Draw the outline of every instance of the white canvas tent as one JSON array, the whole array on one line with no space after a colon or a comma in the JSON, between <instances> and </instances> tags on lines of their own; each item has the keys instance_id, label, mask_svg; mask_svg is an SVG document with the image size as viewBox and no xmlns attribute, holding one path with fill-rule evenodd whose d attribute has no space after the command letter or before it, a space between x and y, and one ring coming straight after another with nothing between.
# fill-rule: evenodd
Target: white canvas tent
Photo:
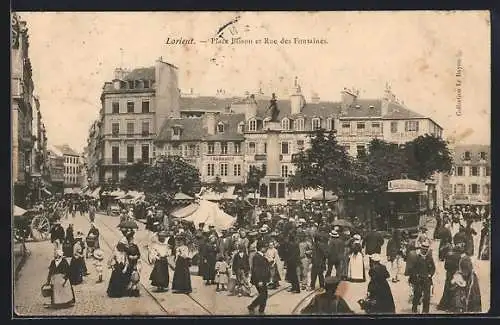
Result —
<instances>
[{"instance_id":1,"label":"white canvas tent","mask_svg":"<svg viewBox=\"0 0 500 325\"><path fill-rule=\"evenodd\" d=\"M194 223L197 228L200 223L205 223L205 228L212 224L215 228L217 230L227 229L234 225L236 219L223 211L219 208L218 204L205 200L201 200L198 204L198 208L191 214L183 219Z\"/></svg>"}]
</instances>

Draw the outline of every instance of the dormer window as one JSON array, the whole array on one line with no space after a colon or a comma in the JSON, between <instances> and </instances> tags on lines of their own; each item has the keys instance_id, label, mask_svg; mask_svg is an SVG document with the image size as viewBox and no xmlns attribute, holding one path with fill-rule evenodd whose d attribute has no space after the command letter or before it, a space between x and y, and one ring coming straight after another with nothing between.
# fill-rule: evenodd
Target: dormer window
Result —
<instances>
[{"instance_id":1,"label":"dormer window","mask_svg":"<svg viewBox=\"0 0 500 325\"><path fill-rule=\"evenodd\" d=\"M463 157L464 160L471 160L471 155L469 151L465 151L467 152L464 152Z\"/></svg>"},{"instance_id":2,"label":"dormer window","mask_svg":"<svg viewBox=\"0 0 500 325\"><path fill-rule=\"evenodd\" d=\"M135 82L133 81L128 81L129 90L130 89L134 89L135 87Z\"/></svg>"},{"instance_id":3,"label":"dormer window","mask_svg":"<svg viewBox=\"0 0 500 325\"><path fill-rule=\"evenodd\" d=\"M180 136L181 134L181 128L177 127L174 127L173 130L173 135L176 136Z\"/></svg>"},{"instance_id":4,"label":"dormer window","mask_svg":"<svg viewBox=\"0 0 500 325\"><path fill-rule=\"evenodd\" d=\"M335 129L334 120L333 118L327 118L327 129L330 130L330 131Z\"/></svg>"},{"instance_id":5,"label":"dormer window","mask_svg":"<svg viewBox=\"0 0 500 325\"><path fill-rule=\"evenodd\" d=\"M270 121L270 118L266 117L263 121L263 129L267 129L268 122Z\"/></svg>"},{"instance_id":6,"label":"dormer window","mask_svg":"<svg viewBox=\"0 0 500 325\"><path fill-rule=\"evenodd\" d=\"M217 132L220 133L224 133L224 125L221 121L219 124L218 122L217 128Z\"/></svg>"},{"instance_id":7,"label":"dormer window","mask_svg":"<svg viewBox=\"0 0 500 325\"><path fill-rule=\"evenodd\" d=\"M146 89L150 88L150 81L148 80L144 80L143 83L143 87Z\"/></svg>"},{"instance_id":8,"label":"dormer window","mask_svg":"<svg viewBox=\"0 0 500 325\"><path fill-rule=\"evenodd\" d=\"M243 132L244 134L244 122L240 122L238 126L238 132L242 134Z\"/></svg>"},{"instance_id":9,"label":"dormer window","mask_svg":"<svg viewBox=\"0 0 500 325\"><path fill-rule=\"evenodd\" d=\"M290 128L290 120L288 118L284 118L281 123L281 126L283 130L289 130Z\"/></svg>"},{"instance_id":10,"label":"dormer window","mask_svg":"<svg viewBox=\"0 0 500 325\"><path fill-rule=\"evenodd\" d=\"M303 131L304 129L304 119L302 118L296 120L296 130L299 131Z\"/></svg>"},{"instance_id":11,"label":"dormer window","mask_svg":"<svg viewBox=\"0 0 500 325\"><path fill-rule=\"evenodd\" d=\"M317 130L321 128L321 122L320 118L313 118L312 121L312 130Z\"/></svg>"},{"instance_id":12,"label":"dormer window","mask_svg":"<svg viewBox=\"0 0 500 325\"><path fill-rule=\"evenodd\" d=\"M485 160L487 159L487 155L486 152L480 152L479 155L480 160Z\"/></svg>"},{"instance_id":13,"label":"dormer window","mask_svg":"<svg viewBox=\"0 0 500 325\"><path fill-rule=\"evenodd\" d=\"M249 131L256 131L257 129L257 122L254 118L253 120L250 120L249 123Z\"/></svg>"}]
</instances>

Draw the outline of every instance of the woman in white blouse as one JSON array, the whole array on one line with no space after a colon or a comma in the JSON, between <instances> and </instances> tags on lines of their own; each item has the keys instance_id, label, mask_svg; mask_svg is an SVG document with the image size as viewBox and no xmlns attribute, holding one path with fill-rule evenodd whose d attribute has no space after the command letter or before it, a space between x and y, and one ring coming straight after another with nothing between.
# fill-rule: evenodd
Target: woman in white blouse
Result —
<instances>
[{"instance_id":1,"label":"woman in white blouse","mask_svg":"<svg viewBox=\"0 0 500 325\"><path fill-rule=\"evenodd\" d=\"M153 286L157 287L157 291L160 292L167 291L169 283L169 268L168 257L170 254L170 247L166 241L167 233L162 231L158 235L158 241L153 243L151 247L150 257L152 262L154 263L154 267L149 278Z\"/></svg>"}]
</instances>

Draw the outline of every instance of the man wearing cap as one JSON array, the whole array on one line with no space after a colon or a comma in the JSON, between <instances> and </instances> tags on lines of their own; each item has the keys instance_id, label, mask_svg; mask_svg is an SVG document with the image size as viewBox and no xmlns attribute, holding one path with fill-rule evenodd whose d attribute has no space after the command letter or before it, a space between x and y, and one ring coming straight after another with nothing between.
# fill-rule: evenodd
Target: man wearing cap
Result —
<instances>
[{"instance_id":1,"label":"man wearing cap","mask_svg":"<svg viewBox=\"0 0 500 325\"><path fill-rule=\"evenodd\" d=\"M309 304L305 308L301 310L301 314L318 315L341 314L353 314L353 312L350 308L347 303L342 296L342 290L340 290L343 286L339 277L327 277L325 280L325 292L317 295L313 297Z\"/></svg>"},{"instance_id":2,"label":"man wearing cap","mask_svg":"<svg viewBox=\"0 0 500 325\"><path fill-rule=\"evenodd\" d=\"M328 243L328 257L327 255L328 262L328 266L326 276L331 276L332 270L335 265L335 276L340 277L342 273L341 268L341 261L345 258L344 255L345 245L344 241L340 238L340 234L336 230L332 230L329 234L331 238Z\"/></svg>"},{"instance_id":3,"label":"man wearing cap","mask_svg":"<svg viewBox=\"0 0 500 325\"><path fill-rule=\"evenodd\" d=\"M251 283L257 287L258 295L247 308L251 315L254 313L256 306L260 314L264 314L265 308L267 303L268 295L268 291L267 284L270 279L270 266L267 260L264 255L267 248L264 244L260 242L257 247L258 251L253 258L251 263L252 267L251 278Z\"/></svg>"},{"instance_id":4,"label":"man wearing cap","mask_svg":"<svg viewBox=\"0 0 500 325\"><path fill-rule=\"evenodd\" d=\"M421 243L416 259L412 267L409 271L409 282L413 285L414 293L412 304L412 312L418 313L418 306L420 305L420 301L422 298L422 313L429 313L430 298L432 282L432 277L435 272L435 263L429 249L430 244L428 240Z\"/></svg>"}]
</instances>

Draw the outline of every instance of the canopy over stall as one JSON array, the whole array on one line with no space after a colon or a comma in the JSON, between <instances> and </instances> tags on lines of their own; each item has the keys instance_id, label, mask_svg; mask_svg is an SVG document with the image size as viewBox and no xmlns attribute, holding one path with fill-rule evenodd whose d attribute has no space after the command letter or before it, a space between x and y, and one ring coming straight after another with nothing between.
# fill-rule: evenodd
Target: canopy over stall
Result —
<instances>
[{"instance_id":1,"label":"canopy over stall","mask_svg":"<svg viewBox=\"0 0 500 325\"><path fill-rule=\"evenodd\" d=\"M226 192L222 193L217 193L211 190L208 190L204 192L201 196L204 200L212 201L229 200L233 200L237 198L237 194L234 194L235 188L235 186L228 186Z\"/></svg>"},{"instance_id":2,"label":"canopy over stall","mask_svg":"<svg viewBox=\"0 0 500 325\"><path fill-rule=\"evenodd\" d=\"M201 200L199 203L191 205L185 208L183 212L185 214L190 211L187 208L191 207L194 211L190 214L182 219L186 221L193 222L197 228L200 223L204 223L206 228L211 225L215 226L215 230L220 230L227 229L234 225L236 219L223 211L223 210L219 208L218 204L205 200ZM177 211L172 214L175 216L175 214L180 215L180 210ZM194 209L193 205L198 207Z\"/></svg>"}]
</instances>

